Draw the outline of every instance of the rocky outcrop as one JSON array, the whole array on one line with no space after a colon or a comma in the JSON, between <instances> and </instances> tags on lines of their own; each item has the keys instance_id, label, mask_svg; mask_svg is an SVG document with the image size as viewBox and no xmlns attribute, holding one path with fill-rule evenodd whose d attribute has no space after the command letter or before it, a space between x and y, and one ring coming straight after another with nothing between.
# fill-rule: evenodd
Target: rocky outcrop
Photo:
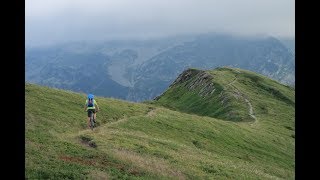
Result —
<instances>
[{"instance_id":1,"label":"rocky outcrop","mask_svg":"<svg viewBox=\"0 0 320 180\"><path fill-rule=\"evenodd\" d=\"M182 85L191 91L197 92L199 96L204 97L206 97L212 95L216 90L213 80L214 76L209 73L205 71L201 70L193 69L187 69L179 75L177 79L169 86L169 88L178 85ZM158 100L161 96L165 94L166 93L164 93L159 96L158 96L153 100ZM197 89L199 90L195 91L193 91Z\"/></svg>"}]
</instances>

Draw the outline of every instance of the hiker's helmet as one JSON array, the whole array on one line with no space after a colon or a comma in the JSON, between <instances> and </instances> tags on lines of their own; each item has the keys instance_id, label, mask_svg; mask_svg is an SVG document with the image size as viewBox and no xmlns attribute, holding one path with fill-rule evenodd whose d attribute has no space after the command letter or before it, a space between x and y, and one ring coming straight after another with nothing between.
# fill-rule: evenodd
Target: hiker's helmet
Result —
<instances>
[{"instance_id":1,"label":"hiker's helmet","mask_svg":"<svg viewBox=\"0 0 320 180\"><path fill-rule=\"evenodd\" d=\"M93 99L94 97L94 95L92 94L88 94L88 99Z\"/></svg>"}]
</instances>

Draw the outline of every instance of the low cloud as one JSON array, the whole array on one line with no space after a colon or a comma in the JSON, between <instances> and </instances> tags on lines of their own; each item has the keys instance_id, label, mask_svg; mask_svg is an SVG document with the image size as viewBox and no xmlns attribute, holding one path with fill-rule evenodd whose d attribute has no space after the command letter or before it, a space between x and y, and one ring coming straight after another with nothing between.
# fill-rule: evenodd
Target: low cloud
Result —
<instances>
[{"instance_id":1,"label":"low cloud","mask_svg":"<svg viewBox=\"0 0 320 180\"><path fill-rule=\"evenodd\" d=\"M222 32L247 35L264 34L275 36L279 36L294 37L295 31L294 1L290 0L223 0L136 0L36 0L26 0L26 45L33 45L50 44L64 42L82 40L115 39L152 37L193 33Z\"/></svg>"}]
</instances>

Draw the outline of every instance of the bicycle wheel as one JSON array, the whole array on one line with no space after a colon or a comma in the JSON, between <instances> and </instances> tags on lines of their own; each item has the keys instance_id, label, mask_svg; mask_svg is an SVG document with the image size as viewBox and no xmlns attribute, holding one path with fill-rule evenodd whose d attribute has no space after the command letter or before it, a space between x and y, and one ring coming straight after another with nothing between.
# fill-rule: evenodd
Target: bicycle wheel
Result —
<instances>
[{"instance_id":1,"label":"bicycle wheel","mask_svg":"<svg viewBox=\"0 0 320 180\"><path fill-rule=\"evenodd\" d=\"M94 127L94 121L93 120L94 116L93 118L93 113L91 110L90 119L90 127L92 131Z\"/></svg>"}]
</instances>

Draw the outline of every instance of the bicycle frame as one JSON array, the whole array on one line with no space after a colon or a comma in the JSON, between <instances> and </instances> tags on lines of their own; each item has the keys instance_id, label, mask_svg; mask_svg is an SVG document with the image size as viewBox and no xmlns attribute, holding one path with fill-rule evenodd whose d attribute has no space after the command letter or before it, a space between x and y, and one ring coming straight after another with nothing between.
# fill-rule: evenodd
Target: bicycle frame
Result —
<instances>
[{"instance_id":1,"label":"bicycle frame","mask_svg":"<svg viewBox=\"0 0 320 180\"><path fill-rule=\"evenodd\" d=\"M94 125L95 125L93 120L94 118L94 114L91 110L90 112L90 127L92 131L94 127Z\"/></svg>"}]
</instances>

